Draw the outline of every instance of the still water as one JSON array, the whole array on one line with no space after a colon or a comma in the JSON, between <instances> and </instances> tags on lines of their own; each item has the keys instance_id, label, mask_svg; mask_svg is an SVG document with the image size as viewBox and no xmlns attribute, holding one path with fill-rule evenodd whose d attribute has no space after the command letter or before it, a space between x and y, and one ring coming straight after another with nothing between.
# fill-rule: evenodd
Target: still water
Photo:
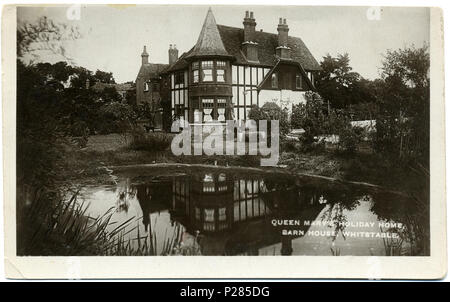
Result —
<instances>
[{"instance_id":1,"label":"still water","mask_svg":"<svg viewBox=\"0 0 450 302\"><path fill-rule=\"evenodd\" d=\"M285 175L253 173L215 169L180 173L160 173L154 175L140 171L130 171L117 177L117 185L86 187L80 197L89 204L88 214L93 217L101 216L110 208L112 212L110 231L126 222L126 228L120 233L129 250L143 249L144 239L149 241L145 243L145 255L310 255L333 256L404 256L429 255L429 224L427 202L404 194L399 194L363 186L351 186L315 179L289 177Z\"/></svg>"}]
</instances>

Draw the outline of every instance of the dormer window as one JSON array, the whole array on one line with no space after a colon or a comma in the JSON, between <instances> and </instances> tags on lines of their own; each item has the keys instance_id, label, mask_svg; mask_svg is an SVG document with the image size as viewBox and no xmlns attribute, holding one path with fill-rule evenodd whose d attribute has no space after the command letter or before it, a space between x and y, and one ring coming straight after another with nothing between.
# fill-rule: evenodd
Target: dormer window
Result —
<instances>
[{"instance_id":1,"label":"dormer window","mask_svg":"<svg viewBox=\"0 0 450 302\"><path fill-rule=\"evenodd\" d=\"M296 77L296 89L302 89L302 78L300 74L297 74Z\"/></svg>"},{"instance_id":2,"label":"dormer window","mask_svg":"<svg viewBox=\"0 0 450 302\"><path fill-rule=\"evenodd\" d=\"M278 88L278 78L277 73L273 73L271 77L271 87L274 88Z\"/></svg>"},{"instance_id":3,"label":"dormer window","mask_svg":"<svg viewBox=\"0 0 450 302\"><path fill-rule=\"evenodd\" d=\"M201 66L202 68L202 81L205 82L212 82L213 80L213 61L203 61Z\"/></svg>"}]
</instances>

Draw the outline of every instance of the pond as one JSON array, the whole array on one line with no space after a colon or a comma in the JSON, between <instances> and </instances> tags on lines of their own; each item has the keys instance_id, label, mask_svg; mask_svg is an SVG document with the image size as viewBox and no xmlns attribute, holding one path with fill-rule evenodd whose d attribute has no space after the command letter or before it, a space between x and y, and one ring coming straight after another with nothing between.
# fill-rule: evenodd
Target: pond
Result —
<instances>
[{"instance_id":1,"label":"pond","mask_svg":"<svg viewBox=\"0 0 450 302\"><path fill-rule=\"evenodd\" d=\"M254 172L242 170L220 169L190 169L186 171L160 171L156 173L151 169L136 169L117 174L117 185L88 187L83 190L81 197L89 206L87 212L92 217L102 216L109 208L113 212L108 229L112 231L123 224L127 225L120 233L121 250L123 255L309 255L332 256L418 256L429 255L429 220L427 202L408 195L382 190L368 186L351 185L307 177L295 177L284 174Z\"/></svg>"}]
</instances>

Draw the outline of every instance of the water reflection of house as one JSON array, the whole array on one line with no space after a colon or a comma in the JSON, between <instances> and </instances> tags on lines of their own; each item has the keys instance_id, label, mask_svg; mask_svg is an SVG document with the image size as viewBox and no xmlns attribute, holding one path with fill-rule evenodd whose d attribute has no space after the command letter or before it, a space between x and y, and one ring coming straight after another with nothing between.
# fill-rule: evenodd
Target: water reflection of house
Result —
<instances>
[{"instance_id":1,"label":"water reflection of house","mask_svg":"<svg viewBox=\"0 0 450 302\"><path fill-rule=\"evenodd\" d=\"M266 185L265 181L259 177L235 178L224 173L211 173L200 176L185 177L174 179L172 186L173 193L171 214L173 219L178 221L186 226L187 230L193 233L197 231L201 233L200 245L204 255L226 255L248 254L257 255L260 248L280 242L282 243L281 254L288 255L292 253L292 239L300 236L281 236L281 228L272 226L271 220L275 218L285 219L314 220L320 212L323 207L319 202L320 195L305 192L300 194L296 186L278 186ZM298 225L295 229L302 229L306 232L308 227Z\"/></svg>"},{"instance_id":2,"label":"water reflection of house","mask_svg":"<svg viewBox=\"0 0 450 302\"><path fill-rule=\"evenodd\" d=\"M133 186L133 190L135 190L137 199L140 205L143 214L142 221L144 225L145 231L147 231L150 223L150 214L156 212L167 210L170 202L171 192L171 187L169 181L161 181L152 183L140 184Z\"/></svg>"},{"instance_id":3,"label":"water reflection of house","mask_svg":"<svg viewBox=\"0 0 450 302\"><path fill-rule=\"evenodd\" d=\"M224 173L211 173L200 176L196 175L190 179L186 178L178 178L173 181L173 195L172 214L185 224L190 226L193 231L198 230L202 232L217 232L229 229L237 223L247 221L264 216L271 211L260 196L260 192L264 192L265 188L263 180L259 179L239 179L235 180Z\"/></svg>"},{"instance_id":4,"label":"water reflection of house","mask_svg":"<svg viewBox=\"0 0 450 302\"><path fill-rule=\"evenodd\" d=\"M308 226L273 226L270 222L274 219L282 220L295 219L300 221L315 220L325 205L320 202L321 196L314 188L301 188L293 183L264 179L258 175L242 177L219 172L182 176L155 182L143 182L133 187L143 213L143 223L147 231L150 224L150 213L169 210L171 220L181 223L189 233L194 234L199 230L200 234L198 241L203 255L238 255L243 254L258 255L260 249L281 242L281 255L292 255L292 240L302 235L281 235L282 229L293 229L307 231Z\"/></svg>"}]
</instances>

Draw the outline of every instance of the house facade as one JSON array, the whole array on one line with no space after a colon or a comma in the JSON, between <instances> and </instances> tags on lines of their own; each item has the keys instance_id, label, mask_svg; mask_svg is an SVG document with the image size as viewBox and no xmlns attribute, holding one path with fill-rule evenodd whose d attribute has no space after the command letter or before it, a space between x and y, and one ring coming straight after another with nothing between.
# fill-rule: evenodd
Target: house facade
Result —
<instances>
[{"instance_id":1,"label":"house facade","mask_svg":"<svg viewBox=\"0 0 450 302\"><path fill-rule=\"evenodd\" d=\"M213 12L209 9L196 44L188 51L179 56L175 45L169 47L169 65L148 63L148 54L145 48L142 54L142 66L136 81L137 103L149 102L155 111L164 109L172 118L186 121L192 124L211 122L223 122L230 119L239 120L248 120L248 112L253 105L262 106L268 102L274 102L290 111L292 106L305 101L305 91L314 90L314 74L320 70L320 66L301 39L288 35L289 27L285 19L280 18L277 27L278 34L270 33L256 30L256 20L253 12L246 11L243 21L243 27L239 28L216 24Z\"/></svg>"}]
</instances>

